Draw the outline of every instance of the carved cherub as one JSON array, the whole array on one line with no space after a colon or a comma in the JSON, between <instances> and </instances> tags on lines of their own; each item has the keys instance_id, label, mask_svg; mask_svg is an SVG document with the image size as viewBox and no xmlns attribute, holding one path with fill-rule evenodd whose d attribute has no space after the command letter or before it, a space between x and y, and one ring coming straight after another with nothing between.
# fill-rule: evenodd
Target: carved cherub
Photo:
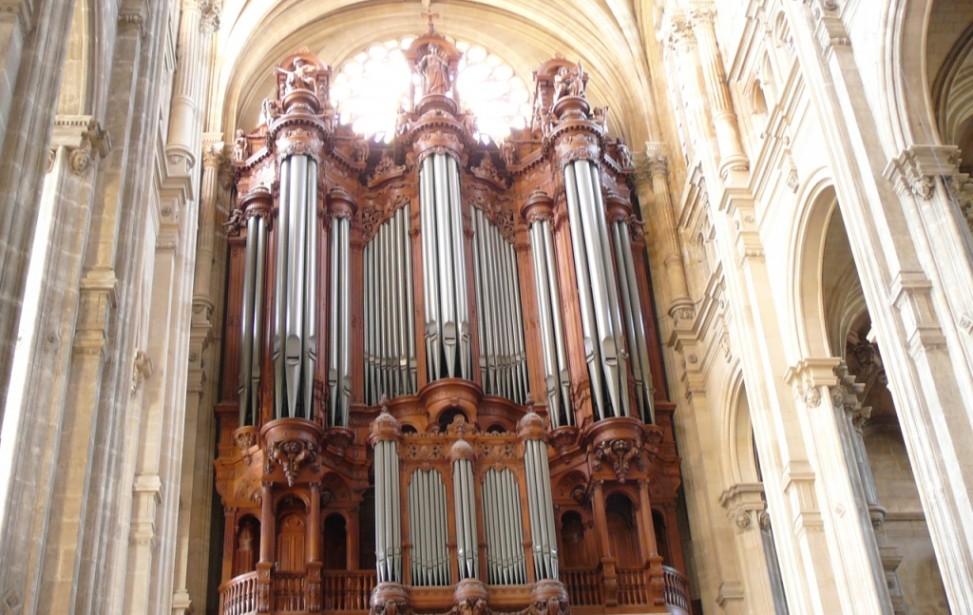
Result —
<instances>
[{"instance_id":1,"label":"carved cherub","mask_svg":"<svg viewBox=\"0 0 973 615\"><path fill-rule=\"evenodd\" d=\"M264 122L269 125L274 120L281 114L281 110L279 102L277 100L268 97L263 100L262 105L262 113Z\"/></svg>"},{"instance_id":2,"label":"carved cherub","mask_svg":"<svg viewBox=\"0 0 973 615\"><path fill-rule=\"evenodd\" d=\"M237 129L235 133L234 144L232 154L233 161L238 162L243 162L249 157L250 151L250 145L243 129Z\"/></svg>"}]
</instances>

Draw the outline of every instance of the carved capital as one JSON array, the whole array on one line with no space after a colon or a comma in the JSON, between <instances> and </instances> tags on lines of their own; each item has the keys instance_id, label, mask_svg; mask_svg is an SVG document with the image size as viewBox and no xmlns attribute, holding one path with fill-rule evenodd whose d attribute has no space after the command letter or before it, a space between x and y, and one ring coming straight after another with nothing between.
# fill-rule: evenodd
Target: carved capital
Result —
<instances>
[{"instance_id":1,"label":"carved capital","mask_svg":"<svg viewBox=\"0 0 973 615\"><path fill-rule=\"evenodd\" d=\"M220 26L220 0L198 0L198 6L201 16L199 27L201 33L211 34L218 30Z\"/></svg>"},{"instance_id":2,"label":"carved capital","mask_svg":"<svg viewBox=\"0 0 973 615\"><path fill-rule=\"evenodd\" d=\"M728 517L740 533L759 526L759 515L764 511L766 506L763 497L763 485L759 483L738 483L724 491L720 497L720 504L727 512Z\"/></svg>"},{"instance_id":3,"label":"carved capital","mask_svg":"<svg viewBox=\"0 0 973 615\"><path fill-rule=\"evenodd\" d=\"M790 368L785 376L785 380L793 387L799 399L809 408L815 408L820 406L822 398L822 387L830 387L837 383L834 370L840 363L840 359L828 357L830 358L806 358Z\"/></svg>"},{"instance_id":4,"label":"carved capital","mask_svg":"<svg viewBox=\"0 0 973 615\"><path fill-rule=\"evenodd\" d=\"M681 53L686 53L690 52L696 41L691 22L683 13L678 13L671 16L668 23L668 28L665 28L664 40L669 48Z\"/></svg>"},{"instance_id":5,"label":"carved capital","mask_svg":"<svg viewBox=\"0 0 973 615\"><path fill-rule=\"evenodd\" d=\"M609 463L614 471L616 476L620 482L624 483L633 461L638 465L642 465L640 454L642 443L641 439L627 438L620 438L609 440L603 440L595 445L593 467L596 471L601 469L602 463Z\"/></svg>"}]
</instances>

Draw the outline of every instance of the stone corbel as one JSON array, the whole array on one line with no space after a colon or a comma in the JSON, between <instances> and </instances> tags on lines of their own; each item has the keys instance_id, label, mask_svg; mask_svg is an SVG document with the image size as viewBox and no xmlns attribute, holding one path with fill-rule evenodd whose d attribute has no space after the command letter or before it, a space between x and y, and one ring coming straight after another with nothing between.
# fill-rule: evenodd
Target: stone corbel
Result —
<instances>
[{"instance_id":1,"label":"stone corbel","mask_svg":"<svg viewBox=\"0 0 973 615\"><path fill-rule=\"evenodd\" d=\"M759 526L761 514L765 511L766 505L763 498L764 489L762 483L737 483L724 491L720 496L720 504L727 512L728 517L739 533L744 532Z\"/></svg>"},{"instance_id":2,"label":"stone corbel","mask_svg":"<svg viewBox=\"0 0 973 615\"><path fill-rule=\"evenodd\" d=\"M90 116L72 116L58 115L55 121L54 132L52 136L52 147L57 148L63 146L67 148L72 172L79 176L85 175L92 167L97 158L105 158L111 152L111 141L108 132L102 129L98 120Z\"/></svg>"},{"instance_id":3,"label":"stone corbel","mask_svg":"<svg viewBox=\"0 0 973 615\"><path fill-rule=\"evenodd\" d=\"M959 148L952 146L926 145L915 145L902 151L899 156L890 160L884 171L884 176L896 186L901 194L910 195L923 200L929 200L935 192L937 178L951 180L959 174L958 167L961 155Z\"/></svg>"},{"instance_id":4,"label":"stone corbel","mask_svg":"<svg viewBox=\"0 0 973 615\"><path fill-rule=\"evenodd\" d=\"M133 362L133 367L131 391L134 393L138 390L143 382L150 377L153 371L153 365L149 356L143 350L137 350Z\"/></svg>"},{"instance_id":5,"label":"stone corbel","mask_svg":"<svg viewBox=\"0 0 973 615\"><path fill-rule=\"evenodd\" d=\"M799 400L808 408L816 408L821 405L822 397L822 388L832 387L839 382L834 370L841 363L840 359L829 357L827 358L810 358L802 360L793 366L789 368L785 376L785 381L793 387Z\"/></svg>"},{"instance_id":6,"label":"stone corbel","mask_svg":"<svg viewBox=\"0 0 973 615\"><path fill-rule=\"evenodd\" d=\"M841 18L841 12L838 3L834 0L817 0L811 3L811 13L814 20L814 34L822 51L827 59L833 51L835 46L850 46L850 39L846 28Z\"/></svg>"}]
</instances>

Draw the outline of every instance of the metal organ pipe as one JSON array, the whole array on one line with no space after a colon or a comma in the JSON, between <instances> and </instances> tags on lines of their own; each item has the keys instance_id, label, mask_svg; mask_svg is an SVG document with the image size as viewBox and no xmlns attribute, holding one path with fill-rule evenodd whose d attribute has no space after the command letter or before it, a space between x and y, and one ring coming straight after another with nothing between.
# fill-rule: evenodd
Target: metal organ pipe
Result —
<instances>
[{"instance_id":1,"label":"metal organ pipe","mask_svg":"<svg viewBox=\"0 0 973 615\"><path fill-rule=\"evenodd\" d=\"M634 378L636 383L638 408L643 421L647 423L654 423L654 393L651 383L651 375L645 331L644 318L641 307L632 249L630 232L624 221L615 221L612 226L617 263L620 269L619 278L622 294L622 305L625 316Z\"/></svg>"},{"instance_id":2,"label":"metal organ pipe","mask_svg":"<svg viewBox=\"0 0 973 615\"><path fill-rule=\"evenodd\" d=\"M399 509L399 466L396 442L390 440L378 442L375 447L376 539L376 562L378 582L401 582L401 517Z\"/></svg>"},{"instance_id":3,"label":"metal organ pipe","mask_svg":"<svg viewBox=\"0 0 973 615\"><path fill-rule=\"evenodd\" d=\"M424 158L420 173L420 195L422 226L423 274L425 298L426 339L430 381L448 377L470 378L469 310L467 300L462 217L459 196L459 170L457 162L446 154L433 153Z\"/></svg>"},{"instance_id":4,"label":"metal organ pipe","mask_svg":"<svg viewBox=\"0 0 973 615\"><path fill-rule=\"evenodd\" d=\"M317 359L316 340L316 323L313 313L317 280L315 258L317 227L317 164L310 156L294 155L281 162L281 183L278 219L274 338L273 342L275 382L275 418L296 417L312 418L313 371Z\"/></svg>"},{"instance_id":5,"label":"metal organ pipe","mask_svg":"<svg viewBox=\"0 0 973 615\"><path fill-rule=\"evenodd\" d=\"M516 258L513 245L506 240L495 225L478 209L474 208L472 217L474 233L473 246L475 281L481 342L479 362L484 390L487 394L505 397L518 403L527 403L526 356L523 338L523 324Z\"/></svg>"},{"instance_id":6,"label":"metal organ pipe","mask_svg":"<svg viewBox=\"0 0 973 615\"><path fill-rule=\"evenodd\" d=\"M259 215L252 215L247 221L247 227L241 331L241 346L238 391L240 401L239 414L239 426L254 425L259 421L259 407L260 363L262 333L266 232L264 219Z\"/></svg>"},{"instance_id":7,"label":"metal organ pipe","mask_svg":"<svg viewBox=\"0 0 973 615\"><path fill-rule=\"evenodd\" d=\"M557 549L551 492L549 468L547 460L546 444L541 440L532 439L526 442L525 466L528 489L528 505L532 528L535 571L537 579L557 579L558 575Z\"/></svg>"},{"instance_id":8,"label":"metal organ pipe","mask_svg":"<svg viewBox=\"0 0 973 615\"><path fill-rule=\"evenodd\" d=\"M577 159L564 168L565 187L571 224L571 237L579 286L588 365L592 383L592 396L595 401L597 419L629 415L626 379L625 342L621 329L618 292L615 282L612 260L598 175L594 172L592 162Z\"/></svg>"},{"instance_id":9,"label":"metal organ pipe","mask_svg":"<svg viewBox=\"0 0 973 615\"><path fill-rule=\"evenodd\" d=\"M420 586L449 585L449 563L446 544L445 511L446 506L445 489L441 476L436 470L415 470L409 488L410 539L412 546L411 569L412 584Z\"/></svg>"},{"instance_id":10,"label":"metal organ pipe","mask_svg":"<svg viewBox=\"0 0 973 615\"><path fill-rule=\"evenodd\" d=\"M412 259L408 209L402 206L377 231L364 249L365 305L365 340L364 349L367 404L378 404L383 393L391 398L415 393L417 389L414 314L412 286Z\"/></svg>"}]
</instances>

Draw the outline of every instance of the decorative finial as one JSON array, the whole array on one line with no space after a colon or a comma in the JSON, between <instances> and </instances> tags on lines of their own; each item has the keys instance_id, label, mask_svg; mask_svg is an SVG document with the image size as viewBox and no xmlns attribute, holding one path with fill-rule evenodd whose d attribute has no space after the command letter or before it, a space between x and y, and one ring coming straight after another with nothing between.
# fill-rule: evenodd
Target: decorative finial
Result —
<instances>
[{"instance_id":1,"label":"decorative finial","mask_svg":"<svg viewBox=\"0 0 973 615\"><path fill-rule=\"evenodd\" d=\"M427 18L428 20L429 33L435 33L435 28L433 20L440 17L439 13L435 13L430 11L423 11L421 14L422 16Z\"/></svg>"}]
</instances>

